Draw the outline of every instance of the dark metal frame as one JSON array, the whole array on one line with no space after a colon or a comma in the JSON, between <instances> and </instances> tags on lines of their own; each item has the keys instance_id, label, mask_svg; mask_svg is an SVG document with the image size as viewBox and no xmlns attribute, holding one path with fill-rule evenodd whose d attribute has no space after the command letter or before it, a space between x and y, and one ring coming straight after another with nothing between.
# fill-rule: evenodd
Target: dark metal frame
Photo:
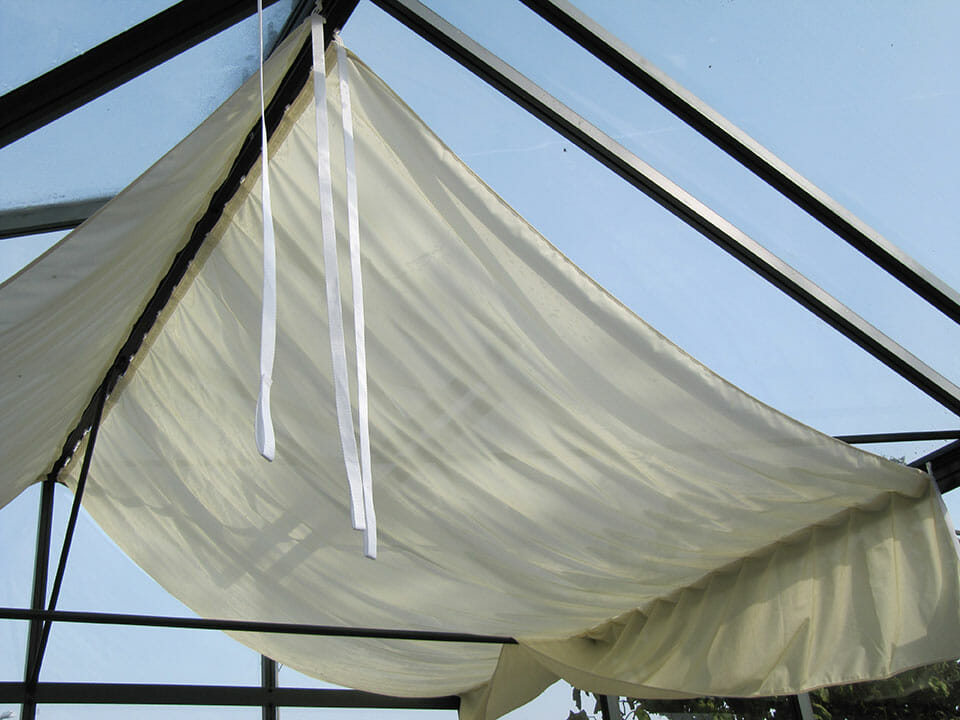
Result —
<instances>
[{"instance_id":1,"label":"dark metal frame","mask_svg":"<svg viewBox=\"0 0 960 720\"><path fill-rule=\"evenodd\" d=\"M937 431L892 432L886 433L843 435L833 436L837 439L850 444L865 444L932 441L941 440L953 440L960 439L960 430L942 430Z\"/></svg>"},{"instance_id":2,"label":"dark metal frame","mask_svg":"<svg viewBox=\"0 0 960 720\"><path fill-rule=\"evenodd\" d=\"M493 54L416 0L372 0L375 4L599 161L663 207L774 285L952 412L960 416L960 389L747 235L694 198L688 193Z\"/></svg>"},{"instance_id":3,"label":"dark metal frame","mask_svg":"<svg viewBox=\"0 0 960 720\"><path fill-rule=\"evenodd\" d=\"M162 628L171 628L233 632L313 636L322 637L343 637L476 644L517 644L516 640L508 636L442 631L414 630L337 626L300 623L181 617L76 611L38 610L0 607L0 620L41 620L47 623L56 622Z\"/></svg>"},{"instance_id":4,"label":"dark metal frame","mask_svg":"<svg viewBox=\"0 0 960 720\"><path fill-rule=\"evenodd\" d=\"M955 441L910 463L910 466L926 470L930 473L940 489L941 493L945 493L960 487L960 441Z\"/></svg>"},{"instance_id":5,"label":"dark metal frame","mask_svg":"<svg viewBox=\"0 0 960 720\"><path fill-rule=\"evenodd\" d=\"M351 690L281 687L165 684L44 682L38 684L32 693L35 703L163 705L240 706L260 706L266 709L264 717L276 718L276 710L280 707L352 708L455 710L459 709L459 696L446 696L431 698L403 698ZM0 702L23 702L26 690L23 682L0 682ZM272 708L273 715L268 715L266 708Z\"/></svg>"},{"instance_id":6,"label":"dark metal frame","mask_svg":"<svg viewBox=\"0 0 960 720\"><path fill-rule=\"evenodd\" d=\"M80 224L109 201L111 197L97 197L90 199L25 207L0 212L0 240L19 236L71 229Z\"/></svg>"},{"instance_id":7,"label":"dark metal frame","mask_svg":"<svg viewBox=\"0 0 960 720\"><path fill-rule=\"evenodd\" d=\"M612 34L566 0L519 0L525 5L596 57L824 225L956 322L960 323L960 294L851 213L774 154L703 101L677 83Z\"/></svg>"},{"instance_id":8,"label":"dark metal frame","mask_svg":"<svg viewBox=\"0 0 960 720\"><path fill-rule=\"evenodd\" d=\"M513 638L453 633L59 611L55 609L104 403L132 359L225 206L259 156L259 122L249 131L227 176L130 333L42 485L31 609L0 608L0 618L30 621L24 683L0 683L0 701L22 701L24 718L33 718L37 702L227 705L262 706L264 719L275 720L278 706L341 707L458 708L459 698L395 698L348 690L317 690L277 687L277 663L261 656L261 687L38 682L50 623L57 621L448 642L516 643ZM730 224L438 16L413 0L372 1L577 145L954 412L960 414L960 390ZM752 139L562 0L521 0L547 19L956 321L960 322L960 296L861 222ZM0 147L99 95L255 12L252 0L184 0L168 10L0 98ZM49 605L45 605L53 506L53 484L87 431L89 438ZM267 107L267 130L270 135L310 74L309 42L303 46ZM944 492L960 484L960 440L911 464L929 469ZM843 436L848 443L957 438L960 431ZM358 0L328 0L325 7L328 27L342 27ZM282 36L308 11L309 0L300 0ZM608 698L601 698L601 711L609 717Z\"/></svg>"},{"instance_id":9,"label":"dark metal frame","mask_svg":"<svg viewBox=\"0 0 960 720\"><path fill-rule=\"evenodd\" d=\"M276 692L278 684L278 667L276 661L261 654L261 689L267 693L269 702L262 703L262 720L278 720L278 712L276 703L272 701L275 697L274 693Z\"/></svg>"},{"instance_id":10,"label":"dark metal frame","mask_svg":"<svg viewBox=\"0 0 960 720\"><path fill-rule=\"evenodd\" d=\"M177 4L0 97L0 148L9 144L145 72L257 12L257 0L183 0ZM278 0L264 0L263 5L268 6Z\"/></svg>"},{"instance_id":11,"label":"dark metal frame","mask_svg":"<svg viewBox=\"0 0 960 720\"><path fill-rule=\"evenodd\" d=\"M31 608L40 612L45 607L54 503L55 479L49 477L42 482L38 520ZM28 679L32 674L32 662L39 652L43 623L42 619L38 617L30 620L24 670L24 694L22 699L21 718L25 720L34 720L36 713L35 707L36 703L35 696L29 692L26 684Z\"/></svg>"}]
</instances>

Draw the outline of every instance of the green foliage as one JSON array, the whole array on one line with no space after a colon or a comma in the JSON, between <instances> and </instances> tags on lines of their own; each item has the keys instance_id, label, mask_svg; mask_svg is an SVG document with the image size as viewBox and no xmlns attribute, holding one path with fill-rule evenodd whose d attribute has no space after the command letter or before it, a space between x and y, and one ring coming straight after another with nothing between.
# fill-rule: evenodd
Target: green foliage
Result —
<instances>
[{"instance_id":1,"label":"green foliage","mask_svg":"<svg viewBox=\"0 0 960 720\"><path fill-rule=\"evenodd\" d=\"M935 720L960 720L960 666L954 660L914 669L886 680L825 688L810 694L818 720L905 720L916 718Z\"/></svg>"},{"instance_id":2,"label":"green foliage","mask_svg":"<svg viewBox=\"0 0 960 720\"><path fill-rule=\"evenodd\" d=\"M649 720L657 716L679 716L686 720L779 720L793 718L791 700L787 698L730 698L702 697L682 700L643 700L631 699L627 701L633 717L639 720Z\"/></svg>"},{"instance_id":3,"label":"green foliage","mask_svg":"<svg viewBox=\"0 0 960 720\"><path fill-rule=\"evenodd\" d=\"M885 680L830 687L809 693L816 720L913 720L919 718L926 720L960 720L960 664L952 660L911 670ZM656 720L663 717L690 720L792 720L796 717L792 697L740 698L703 697L679 700L627 699L625 720ZM578 712L571 712L567 720L594 720L599 717L599 705L589 714L583 707L583 692L574 688L573 699Z\"/></svg>"}]
</instances>

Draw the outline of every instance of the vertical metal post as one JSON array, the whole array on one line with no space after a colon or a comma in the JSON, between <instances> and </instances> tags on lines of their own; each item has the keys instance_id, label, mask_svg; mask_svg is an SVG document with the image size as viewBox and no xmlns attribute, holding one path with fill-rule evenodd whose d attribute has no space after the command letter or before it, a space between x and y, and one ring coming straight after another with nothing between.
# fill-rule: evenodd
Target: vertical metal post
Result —
<instances>
[{"instance_id":1,"label":"vertical metal post","mask_svg":"<svg viewBox=\"0 0 960 720\"><path fill-rule=\"evenodd\" d=\"M268 695L276 689L278 680L278 671L277 664L274 660L261 654L261 687L265 690ZM262 707L262 720L278 720L278 710L276 705L266 701Z\"/></svg>"},{"instance_id":2,"label":"vertical metal post","mask_svg":"<svg viewBox=\"0 0 960 720\"><path fill-rule=\"evenodd\" d=\"M87 444L64 537L57 568L47 607L48 611L55 611L64 576L69 552L77 523L105 403L110 381L110 373L100 388L93 423L90 429ZM28 660L26 687L28 694L37 684L44 655L52 625L52 620L48 620L43 623L36 649Z\"/></svg>"},{"instance_id":3,"label":"vertical metal post","mask_svg":"<svg viewBox=\"0 0 960 720\"><path fill-rule=\"evenodd\" d=\"M809 693L801 693L794 696L795 705L795 717L799 720L815 720L812 704L810 698Z\"/></svg>"},{"instance_id":4,"label":"vertical metal post","mask_svg":"<svg viewBox=\"0 0 960 720\"><path fill-rule=\"evenodd\" d=\"M620 696L608 695L599 695L600 700L601 712L605 720L622 720L623 716L621 712L620 701Z\"/></svg>"},{"instance_id":5,"label":"vertical metal post","mask_svg":"<svg viewBox=\"0 0 960 720\"><path fill-rule=\"evenodd\" d=\"M42 482L39 508L31 608L35 610L43 610L46 603L47 586L54 502L55 480L49 476ZM42 620L30 620L24 672L26 687L26 699L21 706L21 720L34 720L36 716L36 706L34 698L35 685L29 682L34 658L38 652L41 636Z\"/></svg>"},{"instance_id":6,"label":"vertical metal post","mask_svg":"<svg viewBox=\"0 0 960 720\"><path fill-rule=\"evenodd\" d=\"M610 696L602 694L596 694L601 713L602 720L613 720L610 705Z\"/></svg>"}]
</instances>

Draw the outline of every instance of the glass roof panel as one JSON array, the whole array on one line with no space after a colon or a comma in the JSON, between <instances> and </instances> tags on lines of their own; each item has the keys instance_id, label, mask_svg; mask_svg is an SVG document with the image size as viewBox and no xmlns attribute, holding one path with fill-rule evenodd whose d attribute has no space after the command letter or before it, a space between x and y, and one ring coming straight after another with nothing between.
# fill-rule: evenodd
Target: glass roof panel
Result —
<instances>
[{"instance_id":1,"label":"glass roof panel","mask_svg":"<svg viewBox=\"0 0 960 720\"><path fill-rule=\"evenodd\" d=\"M46 233L6 238L0 238L0 283L1 283L27 265L66 235L68 231L57 231Z\"/></svg>"},{"instance_id":2,"label":"glass roof panel","mask_svg":"<svg viewBox=\"0 0 960 720\"><path fill-rule=\"evenodd\" d=\"M960 192L960 179L955 171L959 151L953 136L960 100L955 74L960 55L954 32L960 21L960 4L934 2L865 4L818 1L758 6L751 3L659 3L648 0L627 4L598 0L577 0L575 4L688 89L695 93L915 258L956 286L960 285L960 270L942 244L930 238L949 238L955 231L947 208Z\"/></svg>"},{"instance_id":3,"label":"glass roof panel","mask_svg":"<svg viewBox=\"0 0 960 720\"><path fill-rule=\"evenodd\" d=\"M56 0L35 0L28 3L4 3L2 11L3 20L0 24L0 95L5 93L52 69L175 4L178 0L140 0L136 3L122 0L84 0L67 3Z\"/></svg>"},{"instance_id":4,"label":"glass roof panel","mask_svg":"<svg viewBox=\"0 0 960 720\"><path fill-rule=\"evenodd\" d=\"M0 209L111 195L126 186L197 126L258 68L258 21L254 15L10 145L0 149ZM268 48L288 17L293 0L284 0L264 9L266 43Z\"/></svg>"},{"instance_id":5,"label":"glass roof panel","mask_svg":"<svg viewBox=\"0 0 960 720\"><path fill-rule=\"evenodd\" d=\"M222 632L70 623L53 623L42 669L42 680L53 682L136 682L259 685L259 655ZM58 605L58 609L182 617L197 617L192 611L164 590L126 556L86 513L79 516ZM51 565L55 570L74 493L58 484L55 495ZM34 516L37 501L29 505Z\"/></svg>"},{"instance_id":6,"label":"glass roof panel","mask_svg":"<svg viewBox=\"0 0 960 720\"><path fill-rule=\"evenodd\" d=\"M480 13L465 4L438 0L433 5L448 18L657 169L901 342L916 348L931 348L934 339L957 331L953 325L828 230L622 78L515 1L504 0ZM894 226L910 227L914 246L922 243L922 254L900 244L949 284L960 288L960 244L940 241L950 237L948 203L926 208L911 201L936 195L916 190L925 184L939 191L959 182L952 170L960 156L945 125L936 130L928 125L923 131L937 136L941 152L910 152L914 137L904 132L888 132L884 144L899 156L888 170L908 175L912 181L899 194L912 196L898 205L882 191L869 196L871 214ZM842 172L864 184L876 178L872 167L853 160L844 150L852 146L847 134L876 134L874 119L886 105L896 105L898 88L885 86L886 97L879 98L879 88L868 88L864 98L851 93L849 103L859 108L871 102L873 110L847 126L859 125L861 130L835 132L823 127L814 137L783 125L776 108L767 108L755 98L756 89L731 82L725 89L723 105L756 109L755 123L773 125L773 134L783 134L803 158L819 156L833 164L823 172L832 177ZM828 37L817 47L772 44L776 38L761 36L768 43L760 49L770 54L785 53L814 76L831 74L837 61L828 51L837 37ZM697 22L699 15L686 6L655 6L659 15L670 14L660 27ZM621 6L620 16L610 27L634 29L646 6ZM939 235L923 231L933 213L939 218ZM917 64L930 54L923 50L906 59ZM933 157L941 164L938 174L930 176ZM960 52L952 47L941 59L947 61ZM915 312L933 316L917 325ZM941 75L945 83L951 62L945 62ZM941 371L960 381L956 371L948 367ZM875 54L876 48L860 48L859 55ZM778 66L793 66L778 55ZM899 178L886 189L906 184ZM942 359L954 362L951 353Z\"/></svg>"},{"instance_id":7,"label":"glass roof panel","mask_svg":"<svg viewBox=\"0 0 960 720\"><path fill-rule=\"evenodd\" d=\"M826 364L832 377L844 366L842 351L814 351L820 344L801 336L794 351L777 338L812 320L799 308L605 170L368 4L362 2L345 30L345 38L493 187L593 276L679 344L747 390L800 417L797 396L789 403L774 402L786 371ZM956 337L955 327L713 147L515 1L501 0L479 12L467 4L435 0L435 8L729 219L956 381L960 376L957 360L942 337ZM213 109L255 67L255 21L251 19L0 152L0 163L16 169L0 174L0 202L12 207L115 192L144 169ZM889 428L865 427L836 419L838 427L825 427L823 409L807 421L836 433L951 425L952 417L920 395L916 423L898 393L891 394ZM758 372L745 361L756 344L743 316L762 308L765 353L791 358L783 368ZM878 387L865 384L864 364L878 364L857 348L846 348L858 358L831 385L842 385L860 399L849 410L862 413L866 396L876 396ZM679 29L703 19L686 7L642 8L686 48L690 43ZM728 113L742 103L759 113L755 84L730 82L717 109ZM669 71L690 62L663 50L663 40L640 35L641 51ZM585 3L583 7L624 34L637 31L636 15L611 19ZM727 44L739 32L769 40L777 34L751 34L735 23L713 29ZM268 8L268 27L278 28L290 4ZM957 244L930 242L939 257L956 257ZM198 67L213 67L216 81L195 82ZM830 69L837 61L812 58L807 70ZM842 345L848 342L812 318L817 330ZM806 46L795 42L782 46L806 59ZM817 139L821 148L838 141L824 131ZM150 103L167 108L161 117L143 108ZM756 284L738 308L733 299ZM881 366L893 383L904 383ZM710 102L711 95L691 87ZM883 416L870 412L873 424ZM677 79L692 84L682 72Z\"/></svg>"},{"instance_id":8,"label":"glass roof panel","mask_svg":"<svg viewBox=\"0 0 960 720\"><path fill-rule=\"evenodd\" d=\"M344 33L346 43L374 68L480 176L576 263L669 338L735 384L789 414L829 433L868 432L954 427L956 418L817 318L493 90L386 17L362 4ZM794 206L517 3L499 2L480 11L461 3L437 1L435 9L720 212L952 378L960 380L960 366L944 337L957 337L956 327ZM894 451L915 457L938 445L928 443Z\"/></svg>"},{"instance_id":9,"label":"glass roof panel","mask_svg":"<svg viewBox=\"0 0 960 720\"><path fill-rule=\"evenodd\" d=\"M29 607L32 593L32 578L37 522L37 508L40 486L35 486L22 493L0 512L0 565L4 570L0 575L0 607ZM0 645L4 650L0 655L0 680L19 679L23 675L27 638L28 623L17 621L0 621ZM0 715L14 707L0 703Z\"/></svg>"}]
</instances>

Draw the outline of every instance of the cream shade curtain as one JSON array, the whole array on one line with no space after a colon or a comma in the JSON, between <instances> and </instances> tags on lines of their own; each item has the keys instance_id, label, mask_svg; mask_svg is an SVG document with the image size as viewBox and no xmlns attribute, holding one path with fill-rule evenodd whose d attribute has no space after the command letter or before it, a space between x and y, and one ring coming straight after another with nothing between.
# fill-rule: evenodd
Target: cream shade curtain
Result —
<instances>
[{"instance_id":1,"label":"cream shade curtain","mask_svg":"<svg viewBox=\"0 0 960 720\"><path fill-rule=\"evenodd\" d=\"M89 220L0 286L0 507L48 472L60 453L67 435L78 423L82 413L177 252L185 245L195 224L205 211L215 190L226 177L246 135L260 115L256 78L242 87L193 132ZM273 94L304 38L305 27L278 49L264 76L267 92Z\"/></svg>"},{"instance_id":2,"label":"cream shade curtain","mask_svg":"<svg viewBox=\"0 0 960 720\"><path fill-rule=\"evenodd\" d=\"M887 675L916 665L960 655L960 576L956 543L937 492L926 475L842 444L781 414L729 384L665 339L575 267L477 178L367 67L350 58L364 279L371 435L380 549L376 562L362 558L359 535L350 529L347 489L334 412L321 253L312 89L304 88L271 141L271 183L279 269L279 327L273 393L278 458L267 464L255 451L252 422L257 392L262 222L257 171L247 177L108 404L84 501L90 514L133 559L173 594L203 616L311 623L471 632L516 637L518 647L238 634L239 640L284 664L334 683L380 693L414 696L460 694L463 718L497 718L561 677L587 690L637 696L764 695ZM109 231L108 249L153 244L150 223L117 228L114 218L162 212L149 199L127 193L72 236ZM343 178L339 99L332 73L328 95L334 178ZM4 489L10 498L35 477L51 448L39 444ZM72 328L79 315L52 296L61 310L22 344L52 342L58 322ZM69 239L16 280L42 289L41 267L74 247ZM55 379L85 401L100 377L73 378ZM202 173L196 159L180 155L178 174ZM342 182L334 188L338 219L347 215ZM231 123L222 113L207 122L212 137ZM44 441L64 436L50 411ZM88 281L122 268L107 258ZM344 235L341 277L350 277ZM205 174L183 188L207 189ZM345 318L352 318L349 290L344 288Z\"/></svg>"}]
</instances>

